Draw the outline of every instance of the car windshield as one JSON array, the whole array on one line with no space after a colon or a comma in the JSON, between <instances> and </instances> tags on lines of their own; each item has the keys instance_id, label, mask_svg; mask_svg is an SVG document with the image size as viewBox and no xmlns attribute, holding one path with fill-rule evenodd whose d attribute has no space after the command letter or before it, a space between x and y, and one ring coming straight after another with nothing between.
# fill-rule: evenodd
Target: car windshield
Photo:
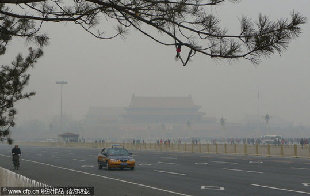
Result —
<instances>
[{"instance_id":1,"label":"car windshield","mask_svg":"<svg viewBox=\"0 0 310 196\"><path fill-rule=\"evenodd\" d=\"M118 148L111 148L107 150L107 154L109 155L116 156L128 156L129 154L127 150L126 149Z\"/></svg>"}]
</instances>

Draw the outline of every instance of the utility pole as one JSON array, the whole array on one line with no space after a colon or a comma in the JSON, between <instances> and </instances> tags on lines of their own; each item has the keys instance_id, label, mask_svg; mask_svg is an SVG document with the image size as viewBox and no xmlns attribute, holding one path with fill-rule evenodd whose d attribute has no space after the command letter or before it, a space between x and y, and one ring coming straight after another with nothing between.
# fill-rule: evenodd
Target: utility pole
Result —
<instances>
[{"instance_id":1,"label":"utility pole","mask_svg":"<svg viewBox=\"0 0 310 196\"><path fill-rule=\"evenodd\" d=\"M259 132L261 132L260 119L260 94L259 89L258 87L257 98L257 115L258 123L257 121L258 125L257 126L259 130Z\"/></svg>"},{"instance_id":2,"label":"utility pole","mask_svg":"<svg viewBox=\"0 0 310 196\"><path fill-rule=\"evenodd\" d=\"M60 111L60 132L63 132L63 97L62 99L63 86L69 83L66 81L56 81L56 84L60 85L61 89L61 96Z\"/></svg>"}]
</instances>

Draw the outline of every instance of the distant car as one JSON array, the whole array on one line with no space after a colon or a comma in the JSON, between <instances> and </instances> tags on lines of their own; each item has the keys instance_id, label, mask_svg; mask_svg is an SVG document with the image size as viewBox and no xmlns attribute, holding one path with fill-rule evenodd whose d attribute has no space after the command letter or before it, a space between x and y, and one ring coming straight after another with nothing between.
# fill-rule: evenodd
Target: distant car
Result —
<instances>
[{"instance_id":1,"label":"distant car","mask_svg":"<svg viewBox=\"0 0 310 196\"><path fill-rule=\"evenodd\" d=\"M132 171L135 167L135 160L132 156L132 153L128 152L125 148L119 145L112 145L112 147L110 148L104 148L98 155L98 160L97 158L98 164L98 168L101 169L104 167L108 170L112 169L113 168L121 168L119 169L130 168Z\"/></svg>"},{"instance_id":2,"label":"distant car","mask_svg":"<svg viewBox=\"0 0 310 196\"><path fill-rule=\"evenodd\" d=\"M261 137L262 144L279 144L282 139L282 136L276 135L265 135Z\"/></svg>"}]
</instances>

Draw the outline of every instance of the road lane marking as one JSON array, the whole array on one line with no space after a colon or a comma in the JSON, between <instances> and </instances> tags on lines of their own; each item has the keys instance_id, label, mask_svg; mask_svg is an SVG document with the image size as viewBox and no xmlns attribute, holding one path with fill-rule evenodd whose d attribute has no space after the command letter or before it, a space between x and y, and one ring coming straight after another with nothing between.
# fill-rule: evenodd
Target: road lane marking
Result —
<instances>
[{"instance_id":1,"label":"road lane marking","mask_svg":"<svg viewBox=\"0 0 310 196\"><path fill-rule=\"evenodd\" d=\"M303 185L307 187L310 186L310 183L302 183Z\"/></svg>"},{"instance_id":2,"label":"road lane marking","mask_svg":"<svg viewBox=\"0 0 310 196\"><path fill-rule=\"evenodd\" d=\"M217 190L222 191L226 189L224 187L216 186L201 186L201 190L207 190L205 189L212 190Z\"/></svg>"},{"instance_id":3,"label":"road lane marking","mask_svg":"<svg viewBox=\"0 0 310 196\"><path fill-rule=\"evenodd\" d=\"M6 155L0 154L0 156L7 157L11 158L10 157L12 156L8 156Z\"/></svg>"},{"instance_id":4,"label":"road lane marking","mask_svg":"<svg viewBox=\"0 0 310 196\"><path fill-rule=\"evenodd\" d=\"M79 160L80 162L84 162L86 160Z\"/></svg>"},{"instance_id":5,"label":"road lane marking","mask_svg":"<svg viewBox=\"0 0 310 196\"><path fill-rule=\"evenodd\" d=\"M240 169L230 168L222 168L225 170L235 171L240 172L254 173L262 174L264 172L256 171L249 171Z\"/></svg>"},{"instance_id":6,"label":"road lane marking","mask_svg":"<svg viewBox=\"0 0 310 196\"><path fill-rule=\"evenodd\" d=\"M79 159L71 159L75 161Z\"/></svg>"},{"instance_id":7,"label":"road lane marking","mask_svg":"<svg viewBox=\"0 0 310 196\"><path fill-rule=\"evenodd\" d=\"M87 168L93 168L95 166L93 165L83 165L80 167Z\"/></svg>"},{"instance_id":8,"label":"road lane marking","mask_svg":"<svg viewBox=\"0 0 310 196\"><path fill-rule=\"evenodd\" d=\"M305 170L310 170L310 168L301 168L291 167L292 169Z\"/></svg>"},{"instance_id":9,"label":"road lane marking","mask_svg":"<svg viewBox=\"0 0 310 196\"><path fill-rule=\"evenodd\" d=\"M221 161L213 161L211 162L222 164L233 164L234 165L239 163L230 162L222 161Z\"/></svg>"},{"instance_id":10,"label":"road lane marking","mask_svg":"<svg viewBox=\"0 0 310 196\"><path fill-rule=\"evenodd\" d=\"M271 162L285 163L289 163L287 164L294 163L292 161L280 160L268 160Z\"/></svg>"},{"instance_id":11,"label":"road lane marking","mask_svg":"<svg viewBox=\"0 0 310 196\"><path fill-rule=\"evenodd\" d=\"M264 162L260 161L249 161L249 164L262 164Z\"/></svg>"},{"instance_id":12,"label":"road lane marking","mask_svg":"<svg viewBox=\"0 0 310 196\"><path fill-rule=\"evenodd\" d=\"M161 164L165 164L172 165L176 165L176 163L163 162L159 161L156 163Z\"/></svg>"},{"instance_id":13,"label":"road lane marking","mask_svg":"<svg viewBox=\"0 0 310 196\"><path fill-rule=\"evenodd\" d=\"M244 170L238 169L234 169L224 168L224 169L232 171L238 171L239 172Z\"/></svg>"},{"instance_id":14,"label":"road lane marking","mask_svg":"<svg viewBox=\"0 0 310 196\"><path fill-rule=\"evenodd\" d=\"M153 164L145 163L141 163L137 165L141 166L151 166Z\"/></svg>"},{"instance_id":15,"label":"road lane marking","mask_svg":"<svg viewBox=\"0 0 310 196\"><path fill-rule=\"evenodd\" d=\"M246 171L244 172L251 173L255 173L262 174L264 172L256 171Z\"/></svg>"},{"instance_id":16,"label":"road lane marking","mask_svg":"<svg viewBox=\"0 0 310 196\"><path fill-rule=\"evenodd\" d=\"M205 165L210 164L206 162L204 163L193 163L196 165Z\"/></svg>"},{"instance_id":17,"label":"road lane marking","mask_svg":"<svg viewBox=\"0 0 310 196\"><path fill-rule=\"evenodd\" d=\"M58 166L46 163L39 162L31 160L23 159L22 160L24 161L36 163L42 165L48 166L59 169L66 170L78 173L83 173L81 174L89 175L102 178L109 180L118 181L116 182L121 182L134 185L141 187L148 188L154 190L170 193L175 195L188 196L192 196L192 195L176 192L170 190L158 188L156 187L143 184L135 182L133 182L117 178L109 177L107 176L90 173L83 171ZM0 154L0 156L8 157L10 158L11 156Z\"/></svg>"},{"instance_id":18,"label":"road lane marking","mask_svg":"<svg viewBox=\"0 0 310 196\"><path fill-rule=\"evenodd\" d=\"M310 193L308 192L295 190L282 188L275 187L263 185L255 184L250 184L253 186L258 187L267 188L275 190L283 191L292 192L303 194L307 194L310 195Z\"/></svg>"},{"instance_id":19,"label":"road lane marking","mask_svg":"<svg viewBox=\"0 0 310 196\"><path fill-rule=\"evenodd\" d=\"M154 170L155 172L164 173L175 175L179 175L184 176L187 174L178 173L176 172L172 172L160 170Z\"/></svg>"}]
</instances>

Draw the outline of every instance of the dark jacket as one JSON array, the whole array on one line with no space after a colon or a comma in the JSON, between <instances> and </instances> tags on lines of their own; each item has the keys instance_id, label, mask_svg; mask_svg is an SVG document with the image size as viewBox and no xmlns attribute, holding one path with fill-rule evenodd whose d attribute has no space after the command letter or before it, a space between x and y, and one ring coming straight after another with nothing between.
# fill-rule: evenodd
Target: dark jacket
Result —
<instances>
[{"instance_id":1,"label":"dark jacket","mask_svg":"<svg viewBox=\"0 0 310 196\"><path fill-rule=\"evenodd\" d=\"M12 150L12 154L15 155L21 155L21 151L20 148L15 148L15 146Z\"/></svg>"}]
</instances>

